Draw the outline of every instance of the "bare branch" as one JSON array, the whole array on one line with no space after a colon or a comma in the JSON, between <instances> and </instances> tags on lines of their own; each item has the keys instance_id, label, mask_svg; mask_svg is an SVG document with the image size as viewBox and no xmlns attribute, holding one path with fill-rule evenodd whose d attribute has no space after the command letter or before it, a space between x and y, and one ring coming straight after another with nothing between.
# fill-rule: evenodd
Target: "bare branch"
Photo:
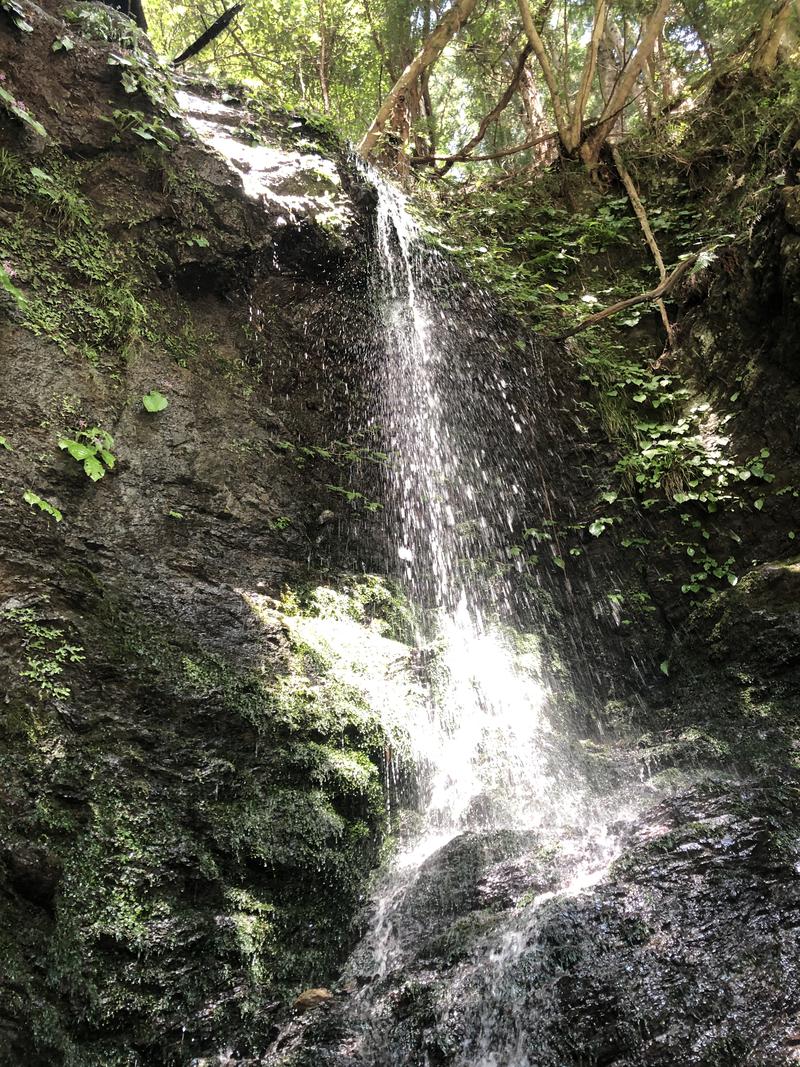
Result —
<instances>
[{"instance_id":1,"label":"bare branch","mask_svg":"<svg viewBox=\"0 0 800 1067\"><path fill-rule=\"evenodd\" d=\"M602 321L611 316L638 304L656 301L667 295L675 286L680 279L695 263L701 254L702 250L681 261L674 271L655 288L639 295L625 299L587 317L567 331L551 337L552 340L563 341Z\"/></svg>"},{"instance_id":2,"label":"bare branch","mask_svg":"<svg viewBox=\"0 0 800 1067\"><path fill-rule=\"evenodd\" d=\"M617 171L622 181L658 270L661 283L665 282L667 275L662 255L653 233L646 211L618 148L612 144L611 152ZM657 304L670 344L673 334L672 328L663 299L658 298Z\"/></svg>"},{"instance_id":3,"label":"bare branch","mask_svg":"<svg viewBox=\"0 0 800 1067\"><path fill-rule=\"evenodd\" d=\"M454 163L467 158L472 150L482 142L489 127L505 109L511 101L520 83L526 61L532 50L530 43L526 43L519 56L510 82L495 106L481 121L476 134L465 143L459 151L444 159L442 167L438 168L438 173L443 175L451 168Z\"/></svg>"},{"instance_id":4,"label":"bare branch","mask_svg":"<svg viewBox=\"0 0 800 1067\"><path fill-rule=\"evenodd\" d=\"M412 157L412 163L441 162L445 163L470 162L482 162L495 160L513 155L559 137L558 131L553 131L538 138L526 141L489 154L461 156L422 156Z\"/></svg>"}]
</instances>

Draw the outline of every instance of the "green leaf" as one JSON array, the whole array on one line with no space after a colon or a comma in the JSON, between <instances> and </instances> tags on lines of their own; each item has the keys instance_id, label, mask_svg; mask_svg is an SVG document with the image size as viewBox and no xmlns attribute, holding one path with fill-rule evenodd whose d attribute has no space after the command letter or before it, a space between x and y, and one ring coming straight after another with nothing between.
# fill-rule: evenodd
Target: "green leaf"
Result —
<instances>
[{"instance_id":1,"label":"green leaf","mask_svg":"<svg viewBox=\"0 0 800 1067\"><path fill-rule=\"evenodd\" d=\"M24 295L12 282L5 268L0 263L0 287L11 295L23 308L28 304L28 300Z\"/></svg>"},{"instance_id":2,"label":"green leaf","mask_svg":"<svg viewBox=\"0 0 800 1067\"><path fill-rule=\"evenodd\" d=\"M92 447L76 440L63 437L58 440L59 448L66 449L73 458L78 461L82 461L94 456L96 450Z\"/></svg>"},{"instance_id":3,"label":"green leaf","mask_svg":"<svg viewBox=\"0 0 800 1067\"><path fill-rule=\"evenodd\" d=\"M765 502L765 498L760 498L754 501L754 506L758 511L762 510Z\"/></svg>"},{"instance_id":4,"label":"green leaf","mask_svg":"<svg viewBox=\"0 0 800 1067\"><path fill-rule=\"evenodd\" d=\"M109 469L113 469L115 465L116 460L113 454L107 450L103 448L99 449L99 454Z\"/></svg>"},{"instance_id":5,"label":"green leaf","mask_svg":"<svg viewBox=\"0 0 800 1067\"><path fill-rule=\"evenodd\" d=\"M145 409L150 413L156 413L162 411L168 406L169 402L167 398L157 390L150 390L152 391L142 397L142 402Z\"/></svg>"},{"instance_id":6,"label":"green leaf","mask_svg":"<svg viewBox=\"0 0 800 1067\"><path fill-rule=\"evenodd\" d=\"M564 560L560 557L554 555L553 561L557 567L565 571L565 565Z\"/></svg>"},{"instance_id":7,"label":"green leaf","mask_svg":"<svg viewBox=\"0 0 800 1067\"><path fill-rule=\"evenodd\" d=\"M74 43L68 36L63 36L55 39L52 46L52 51L57 52L61 50L70 51L74 48Z\"/></svg>"},{"instance_id":8,"label":"green leaf","mask_svg":"<svg viewBox=\"0 0 800 1067\"><path fill-rule=\"evenodd\" d=\"M44 171L37 167L31 166L30 172L33 177L41 181L52 183L53 180L51 176Z\"/></svg>"},{"instance_id":9,"label":"green leaf","mask_svg":"<svg viewBox=\"0 0 800 1067\"><path fill-rule=\"evenodd\" d=\"M618 494L613 491L607 491L600 494L603 500L610 504L614 503L618 498Z\"/></svg>"},{"instance_id":10,"label":"green leaf","mask_svg":"<svg viewBox=\"0 0 800 1067\"><path fill-rule=\"evenodd\" d=\"M659 665L661 671L664 675L668 677L670 672L670 667L668 659L662 661Z\"/></svg>"},{"instance_id":11,"label":"green leaf","mask_svg":"<svg viewBox=\"0 0 800 1067\"><path fill-rule=\"evenodd\" d=\"M589 525L589 531L593 536L598 537L602 534L608 525L607 521L602 519L595 521Z\"/></svg>"},{"instance_id":12,"label":"green leaf","mask_svg":"<svg viewBox=\"0 0 800 1067\"><path fill-rule=\"evenodd\" d=\"M0 435L0 447L4 448L4 449L9 451L13 451L12 447L5 436Z\"/></svg>"},{"instance_id":13,"label":"green leaf","mask_svg":"<svg viewBox=\"0 0 800 1067\"><path fill-rule=\"evenodd\" d=\"M177 520L181 520L184 518L183 514L175 510L170 510L167 515L172 518Z\"/></svg>"},{"instance_id":14,"label":"green leaf","mask_svg":"<svg viewBox=\"0 0 800 1067\"><path fill-rule=\"evenodd\" d=\"M37 494L30 490L26 490L23 494L23 500L30 505L38 507L43 512L53 517L56 522L62 521L63 516L60 510Z\"/></svg>"},{"instance_id":15,"label":"green leaf","mask_svg":"<svg viewBox=\"0 0 800 1067\"><path fill-rule=\"evenodd\" d=\"M93 455L85 460L84 465L85 472L90 479L95 482L103 478L105 474L105 469L101 462Z\"/></svg>"}]
</instances>

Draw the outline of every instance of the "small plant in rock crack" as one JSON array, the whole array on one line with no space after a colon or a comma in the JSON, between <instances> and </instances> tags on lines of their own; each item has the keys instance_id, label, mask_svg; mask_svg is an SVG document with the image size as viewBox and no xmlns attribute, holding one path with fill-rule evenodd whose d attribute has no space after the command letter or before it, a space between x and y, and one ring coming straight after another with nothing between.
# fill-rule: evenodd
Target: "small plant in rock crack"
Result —
<instances>
[{"instance_id":1,"label":"small plant in rock crack","mask_svg":"<svg viewBox=\"0 0 800 1067\"><path fill-rule=\"evenodd\" d=\"M163 151L167 151L175 145L179 139L178 134L167 126L158 116L147 117L143 112L129 109L115 109L112 113L112 118L102 117L104 121L113 122L119 132L111 139L117 142L121 141L122 135L129 132L143 140L151 142Z\"/></svg>"},{"instance_id":2,"label":"small plant in rock crack","mask_svg":"<svg viewBox=\"0 0 800 1067\"><path fill-rule=\"evenodd\" d=\"M52 517L57 523L62 521L63 515L60 509L31 490L26 490L23 494L23 500L32 507L36 507L42 512Z\"/></svg>"},{"instance_id":3,"label":"small plant in rock crack","mask_svg":"<svg viewBox=\"0 0 800 1067\"><path fill-rule=\"evenodd\" d=\"M59 681L66 663L80 663L86 659L83 646L69 644L64 639L65 631L59 627L43 625L37 621L34 611L28 608L16 608L4 611L0 617L11 622L22 634L25 669L19 671L19 677L28 681L38 692L40 699L70 697L70 689Z\"/></svg>"},{"instance_id":4,"label":"small plant in rock crack","mask_svg":"<svg viewBox=\"0 0 800 1067\"><path fill-rule=\"evenodd\" d=\"M33 32L33 27L29 21L26 13L22 6L14 0L0 0L0 10L4 11L19 30L25 33L29 33Z\"/></svg>"},{"instance_id":5,"label":"small plant in rock crack","mask_svg":"<svg viewBox=\"0 0 800 1067\"><path fill-rule=\"evenodd\" d=\"M76 431L72 437L63 436L58 439L58 446L66 451L77 461L82 463L86 474L93 482L105 477L106 471L114 468L116 459L111 450L114 445L113 437L106 431L98 427L93 427L89 429Z\"/></svg>"},{"instance_id":6,"label":"small plant in rock crack","mask_svg":"<svg viewBox=\"0 0 800 1067\"><path fill-rule=\"evenodd\" d=\"M357 506L359 503L367 512L376 512L382 509L383 505L379 502L370 500L361 493L357 491L341 486L330 484L326 484L326 488L331 492L342 495L346 499L348 503Z\"/></svg>"},{"instance_id":7,"label":"small plant in rock crack","mask_svg":"<svg viewBox=\"0 0 800 1067\"><path fill-rule=\"evenodd\" d=\"M0 104L41 137L47 137L47 132L45 128L29 111L26 105L20 100L16 99L12 93L7 89L0 85ZM0 71L0 81L5 79Z\"/></svg>"}]
</instances>

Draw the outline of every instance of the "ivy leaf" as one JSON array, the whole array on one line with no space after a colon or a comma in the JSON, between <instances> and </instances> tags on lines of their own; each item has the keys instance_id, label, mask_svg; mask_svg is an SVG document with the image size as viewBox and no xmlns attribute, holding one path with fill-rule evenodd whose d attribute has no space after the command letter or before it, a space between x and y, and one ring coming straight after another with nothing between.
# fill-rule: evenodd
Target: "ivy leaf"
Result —
<instances>
[{"instance_id":1,"label":"ivy leaf","mask_svg":"<svg viewBox=\"0 0 800 1067\"><path fill-rule=\"evenodd\" d=\"M142 402L145 409L150 413L156 413L165 409L169 403L168 399L161 393L157 390L150 390L152 391L142 397Z\"/></svg>"},{"instance_id":2,"label":"ivy leaf","mask_svg":"<svg viewBox=\"0 0 800 1067\"><path fill-rule=\"evenodd\" d=\"M607 491L601 493L601 499L612 505L618 498L618 494L613 491Z\"/></svg>"},{"instance_id":3,"label":"ivy leaf","mask_svg":"<svg viewBox=\"0 0 800 1067\"><path fill-rule=\"evenodd\" d=\"M52 46L52 52L65 51L71 51L74 47L74 43L67 35L56 38Z\"/></svg>"},{"instance_id":4,"label":"ivy leaf","mask_svg":"<svg viewBox=\"0 0 800 1067\"><path fill-rule=\"evenodd\" d=\"M95 482L103 478L105 474L105 469L100 461L94 455L87 457L84 463L84 468L85 472L90 479Z\"/></svg>"},{"instance_id":5,"label":"ivy leaf","mask_svg":"<svg viewBox=\"0 0 800 1067\"><path fill-rule=\"evenodd\" d=\"M589 532L595 537L599 537L604 531L608 525L607 521L602 519L595 521L589 525Z\"/></svg>"},{"instance_id":6,"label":"ivy leaf","mask_svg":"<svg viewBox=\"0 0 800 1067\"><path fill-rule=\"evenodd\" d=\"M754 501L754 506L758 511L762 510L765 502L765 498L760 498Z\"/></svg>"},{"instance_id":7,"label":"ivy leaf","mask_svg":"<svg viewBox=\"0 0 800 1067\"><path fill-rule=\"evenodd\" d=\"M665 676L669 677L670 669L669 660L667 659L662 661L659 665L661 671Z\"/></svg>"}]
</instances>

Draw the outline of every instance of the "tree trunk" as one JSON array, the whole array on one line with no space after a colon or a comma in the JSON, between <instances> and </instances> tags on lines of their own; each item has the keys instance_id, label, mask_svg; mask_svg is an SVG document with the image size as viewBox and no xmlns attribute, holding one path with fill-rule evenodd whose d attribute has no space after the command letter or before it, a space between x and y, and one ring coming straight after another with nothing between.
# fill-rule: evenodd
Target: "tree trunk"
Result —
<instances>
[{"instance_id":1,"label":"tree trunk","mask_svg":"<svg viewBox=\"0 0 800 1067\"><path fill-rule=\"evenodd\" d=\"M565 149L568 153L573 151L579 146L571 143L571 126L568 115L563 106L557 81L544 43L534 23L530 8L527 0L517 0L523 24L526 34L542 70L543 76L549 92L559 136Z\"/></svg>"},{"instance_id":2,"label":"tree trunk","mask_svg":"<svg viewBox=\"0 0 800 1067\"><path fill-rule=\"evenodd\" d=\"M455 0L454 4L444 15L415 57L409 63L385 98L375 118L359 144L357 151L366 160L374 151L392 116L407 110L406 102L414 93L419 94L419 80L422 74L439 56L451 39L462 27L474 10L477 0Z\"/></svg>"},{"instance_id":3,"label":"tree trunk","mask_svg":"<svg viewBox=\"0 0 800 1067\"><path fill-rule=\"evenodd\" d=\"M605 105L599 121L580 147L580 156L591 171L596 169L602 148L622 111L630 99L632 92L645 64L653 51L664 24L672 0L658 0L657 6L642 28L639 44L625 64L610 98Z\"/></svg>"},{"instance_id":4,"label":"tree trunk","mask_svg":"<svg viewBox=\"0 0 800 1067\"><path fill-rule=\"evenodd\" d=\"M330 109L329 76L330 59L329 48L330 44L325 5L325 0L318 0L318 9L320 44L319 48L318 67L321 92L324 112L328 113Z\"/></svg>"},{"instance_id":5,"label":"tree trunk","mask_svg":"<svg viewBox=\"0 0 800 1067\"><path fill-rule=\"evenodd\" d=\"M595 11L592 33L584 65L580 86L572 108L571 131L570 139L575 145L579 144L582 136L584 116L597 64L598 51L603 37L608 10L607 0L596 0Z\"/></svg>"},{"instance_id":6,"label":"tree trunk","mask_svg":"<svg viewBox=\"0 0 800 1067\"><path fill-rule=\"evenodd\" d=\"M541 165L549 163L557 152L553 138L544 139L546 134L544 102L536 79L528 67L524 67L519 86L519 93L523 106L523 123L528 134L528 140L531 144L531 152L536 163Z\"/></svg>"},{"instance_id":7,"label":"tree trunk","mask_svg":"<svg viewBox=\"0 0 800 1067\"><path fill-rule=\"evenodd\" d=\"M767 8L762 17L757 37L751 68L754 74L763 76L771 74L777 65L780 47L787 29L791 10L791 0L777 0L777 2Z\"/></svg>"}]
</instances>

